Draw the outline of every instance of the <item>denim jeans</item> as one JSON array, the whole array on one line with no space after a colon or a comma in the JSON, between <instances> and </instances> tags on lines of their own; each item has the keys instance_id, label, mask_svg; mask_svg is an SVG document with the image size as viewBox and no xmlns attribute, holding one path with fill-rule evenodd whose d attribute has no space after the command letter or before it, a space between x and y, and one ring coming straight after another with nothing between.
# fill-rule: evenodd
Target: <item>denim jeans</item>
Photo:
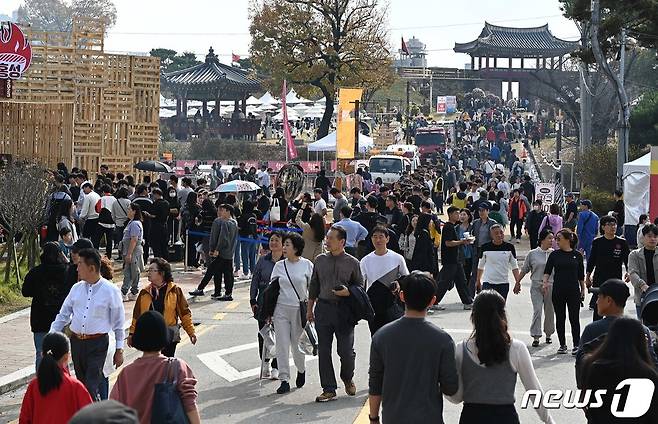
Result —
<instances>
[{"instance_id":1,"label":"denim jeans","mask_svg":"<svg viewBox=\"0 0 658 424\"><path fill-rule=\"evenodd\" d=\"M233 262L234 272L238 272L240 268L241 247L241 242L237 242L235 248Z\"/></svg>"},{"instance_id":2,"label":"denim jeans","mask_svg":"<svg viewBox=\"0 0 658 424\"><path fill-rule=\"evenodd\" d=\"M38 370L39 365L42 359L42 348L43 340L48 333L49 332L34 332L33 335L34 344L36 352L35 355L35 371Z\"/></svg>"},{"instance_id":3,"label":"denim jeans","mask_svg":"<svg viewBox=\"0 0 658 424\"><path fill-rule=\"evenodd\" d=\"M256 262L257 250L258 246L254 238L254 242L244 241L240 241L240 248L239 250L241 255L243 274L246 275L253 272L255 267ZM253 238L248 236L244 238Z\"/></svg>"}]
</instances>

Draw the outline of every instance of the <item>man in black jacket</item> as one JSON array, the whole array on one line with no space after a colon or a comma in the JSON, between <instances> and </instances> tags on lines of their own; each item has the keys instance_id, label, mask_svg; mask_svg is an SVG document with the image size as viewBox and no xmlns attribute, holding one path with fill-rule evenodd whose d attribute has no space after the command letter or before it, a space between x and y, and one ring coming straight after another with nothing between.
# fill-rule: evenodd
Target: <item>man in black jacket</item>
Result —
<instances>
[{"instance_id":1,"label":"man in black jacket","mask_svg":"<svg viewBox=\"0 0 658 424\"><path fill-rule=\"evenodd\" d=\"M150 244L153 250L154 257L158 257L167 260L168 256L168 242L167 223L170 212L170 205L163 197L163 193L160 188L155 188L151 191L154 201L152 207L153 215L150 234Z\"/></svg>"},{"instance_id":2,"label":"man in black jacket","mask_svg":"<svg viewBox=\"0 0 658 424\"><path fill-rule=\"evenodd\" d=\"M149 196L147 187L143 184L139 184L135 189L136 198L132 202L140 206L143 219L142 223L143 225L143 238L144 242L143 251L143 255L144 263L148 263L150 243L150 236L153 214L153 202Z\"/></svg>"},{"instance_id":3,"label":"man in black jacket","mask_svg":"<svg viewBox=\"0 0 658 424\"><path fill-rule=\"evenodd\" d=\"M361 213L358 216L351 218L365 227L368 232L368 237L357 245L357 258L360 259L374 250L370 237L372 233L372 231L378 223L383 224L387 222L386 218L377 212L378 200L376 197L371 195L367 198L366 211Z\"/></svg>"},{"instance_id":4,"label":"man in black jacket","mask_svg":"<svg viewBox=\"0 0 658 424\"><path fill-rule=\"evenodd\" d=\"M398 207L398 198L394 195L388 195L386 199L386 206L384 214L383 214L386 218L389 227L399 236L406 228L403 227L404 216L402 212Z\"/></svg>"}]
</instances>

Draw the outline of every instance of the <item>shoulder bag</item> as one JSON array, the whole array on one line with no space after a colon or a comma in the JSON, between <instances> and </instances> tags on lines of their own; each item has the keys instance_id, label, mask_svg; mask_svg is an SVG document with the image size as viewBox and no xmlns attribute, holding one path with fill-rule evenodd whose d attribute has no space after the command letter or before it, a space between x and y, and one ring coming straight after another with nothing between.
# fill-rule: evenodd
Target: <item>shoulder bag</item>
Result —
<instances>
[{"instance_id":1,"label":"shoulder bag","mask_svg":"<svg viewBox=\"0 0 658 424\"><path fill-rule=\"evenodd\" d=\"M298 297L300 313L301 323L302 328L306 327L307 318L306 320L308 305L308 300L301 300L301 299L288 272L285 260L284 259L283 263L286 274L292 287L295 292L296 296Z\"/></svg>"},{"instance_id":2,"label":"shoulder bag","mask_svg":"<svg viewBox=\"0 0 658 424\"><path fill-rule=\"evenodd\" d=\"M151 423L154 424L182 424L189 423L189 421L177 388L179 371L181 366L177 358L168 358L166 365L165 375L162 382L155 384L153 401Z\"/></svg>"}]
</instances>

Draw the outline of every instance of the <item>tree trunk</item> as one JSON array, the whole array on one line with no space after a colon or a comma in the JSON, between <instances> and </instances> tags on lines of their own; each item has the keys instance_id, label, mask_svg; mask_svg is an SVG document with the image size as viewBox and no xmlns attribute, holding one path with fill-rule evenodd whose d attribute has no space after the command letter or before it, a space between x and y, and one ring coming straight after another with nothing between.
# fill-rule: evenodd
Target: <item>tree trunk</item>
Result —
<instances>
[{"instance_id":1,"label":"tree trunk","mask_svg":"<svg viewBox=\"0 0 658 424\"><path fill-rule=\"evenodd\" d=\"M13 258L13 253L14 249L12 249L12 245L14 241L15 234L10 231L7 236L7 260L5 265L4 280L4 284L7 285L9 284L11 270Z\"/></svg>"},{"instance_id":2,"label":"tree trunk","mask_svg":"<svg viewBox=\"0 0 658 424\"><path fill-rule=\"evenodd\" d=\"M324 114L317 132L317 140L328 135L330 125L334 110L334 99L332 95L326 95L329 93L325 93L325 108Z\"/></svg>"}]
</instances>

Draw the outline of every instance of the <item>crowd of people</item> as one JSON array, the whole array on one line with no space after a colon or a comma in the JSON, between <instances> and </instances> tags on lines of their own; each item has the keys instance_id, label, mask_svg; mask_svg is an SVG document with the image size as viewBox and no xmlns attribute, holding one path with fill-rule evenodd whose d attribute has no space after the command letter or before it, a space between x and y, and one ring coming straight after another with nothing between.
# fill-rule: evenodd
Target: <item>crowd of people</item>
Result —
<instances>
[{"instance_id":1,"label":"crowd of people","mask_svg":"<svg viewBox=\"0 0 658 424\"><path fill-rule=\"evenodd\" d=\"M36 353L37 375L24 399L20 422L33 422L54 407L64 423L86 404L110 397L134 409L141 423L151 422L160 412L154 386L172 377L182 412L190 422L199 422L194 373L183 360L175 358L181 326L193 344L197 342L189 307L182 289L175 284L168 254L181 233L190 232L184 255L189 266L206 268L192 296L203 296L212 278L214 300L232 301L235 277L250 278L250 302L257 324L263 377L279 379L278 395L292 391L291 352L296 371L294 385L301 389L307 381L305 358L297 345L310 326L315 329L321 392L314 400L325 403L336 398L339 386L332 361L332 346L336 340L343 389L348 396L356 396L354 329L359 320L367 320L372 338L369 370L370 422L396 422L442 422L441 393L451 402L464 403L460 423L519 423L513 396L518 375L526 389L542 390L525 343L509 334L506 307L511 282L514 295L523 291L522 279L528 274L533 314L529 321L533 349L558 337L557 355L568 353L565 324L568 315L579 384L586 388L606 388L621 378L638 375L657 381L653 335L638 321L620 317L632 285L638 318L646 317L643 301L656 284L658 226L647 222L640 229L642 246L632 251L618 229L623 225L623 206L612 215L597 217L590 201L567 194L565 210L553 203L547 215L535 193L530 166L512 146L535 126L511 113L489 110L460 117L455 140L418 170L404 172L399 181L389 185L373 180L367 168L357 169L345 192L320 171L313 190L288 199L283 187L272 187L267 170L235 168L233 179L248 174L263 190L249 195L214 193L204 179L170 177L136 184L132 176L112 173L104 166L93 183L84 170L59 168L54 175L41 263L27 275L22 293L33 298L31 322ZM453 287L471 318L473 333L456 345L451 336L423 318L446 308L444 298ZM110 392L107 376L123 363L124 342L144 355L123 369ZM589 288L592 292L593 321L581 334L579 313ZM123 261L123 283L114 285L110 257ZM126 336L124 328L124 301L135 300L132 323ZM516 250L523 237L528 237L531 249L520 266ZM542 422L554 422L547 410L540 406L536 411ZM268 330L276 335L273 355L266 348ZM603 408L585 412L592 423L602 414ZM148 264L148 286L140 287L140 275ZM77 378L67 375L69 357L73 362Z\"/></svg>"}]
</instances>

